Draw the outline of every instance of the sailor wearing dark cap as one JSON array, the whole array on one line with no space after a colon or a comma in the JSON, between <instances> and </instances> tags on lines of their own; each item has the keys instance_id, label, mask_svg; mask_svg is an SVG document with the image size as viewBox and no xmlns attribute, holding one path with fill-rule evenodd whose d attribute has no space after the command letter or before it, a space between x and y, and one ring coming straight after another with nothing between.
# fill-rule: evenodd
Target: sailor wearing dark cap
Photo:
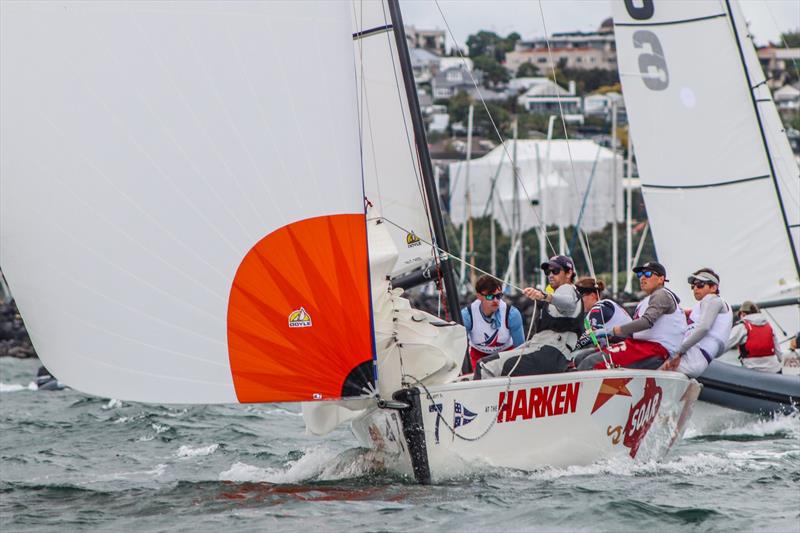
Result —
<instances>
[{"instance_id":1,"label":"sailor wearing dark cap","mask_svg":"<svg viewBox=\"0 0 800 533\"><path fill-rule=\"evenodd\" d=\"M523 288L523 294L536 301L533 319L536 332L520 349L508 351L481 359L475 374L476 379L489 376L509 375L518 376L562 372L566 370L572 357L571 352L575 346L578 338L583 331L583 308L580 297L573 283L575 276L575 268L572 259L567 256L556 255L540 266L548 275L549 286L554 289L551 294L532 287Z\"/></svg>"},{"instance_id":2,"label":"sailor wearing dark cap","mask_svg":"<svg viewBox=\"0 0 800 533\"><path fill-rule=\"evenodd\" d=\"M719 296L719 275L710 268L701 268L687 278L697 302L692 309L689 316L689 325L676 354L664 365L665 369L677 370L691 377L696 377L703 373L712 360L724 353L732 326L732 308Z\"/></svg>"},{"instance_id":3,"label":"sailor wearing dark cap","mask_svg":"<svg viewBox=\"0 0 800 533\"><path fill-rule=\"evenodd\" d=\"M667 280L665 267L658 262L650 261L633 269L639 280L641 288L647 295L637 306L633 319L630 323L596 331L596 336L606 336L623 337L624 341L609 346L609 350L613 355L613 364L623 367L657 369L672 354L676 353L684 335L687 326L685 316L679 305L679 298L670 290L664 286ZM605 364L601 360L595 364L594 368L604 368ZM587 358L579 367L582 371Z\"/></svg>"}]
</instances>

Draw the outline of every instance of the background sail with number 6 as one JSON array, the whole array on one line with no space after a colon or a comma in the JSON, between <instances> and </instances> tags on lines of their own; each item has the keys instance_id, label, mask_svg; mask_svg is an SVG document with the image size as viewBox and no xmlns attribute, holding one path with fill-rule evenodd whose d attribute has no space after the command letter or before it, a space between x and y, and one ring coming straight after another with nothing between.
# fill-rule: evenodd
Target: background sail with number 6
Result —
<instances>
[{"instance_id":1,"label":"background sail with number 6","mask_svg":"<svg viewBox=\"0 0 800 533\"><path fill-rule=\"evenodd\" d=\"M762 71L743 16L736 2L725 0L689 1L618 0L613 3L619 69L649 218L658 255L687 307L694 302L684 280L699 267L710 266L721 274L722 294L732 303L789 299L800 296L798 249L800 241L800 174ZM783 328L795 333L800 325L800 316L796 303L773 311Z\"/></svg>"}]
</instances>

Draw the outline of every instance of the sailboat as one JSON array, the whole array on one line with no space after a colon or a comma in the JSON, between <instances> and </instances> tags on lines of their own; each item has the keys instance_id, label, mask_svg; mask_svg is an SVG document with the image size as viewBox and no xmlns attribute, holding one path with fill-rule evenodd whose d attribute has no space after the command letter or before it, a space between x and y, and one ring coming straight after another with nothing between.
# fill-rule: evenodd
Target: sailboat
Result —
<instances>
[{"instance_id":1,"label":"sailboat","mask_svg":"<svg viewBox=\"0 0 800 533\"><path fill-rule=\"evenodd\" d=\"M467 340L459 323L455 288L398 3L388 2L98 3L42 2L4 4L0 42L0 170L3 182L0 260L38 354L59 381L88 394L139 402L192 404L280 402L306 402L308 428L319 434L349 420L359 441L392 456L422 484L443 479L464 463L527 469L542 465L584 464L612 457L661 458L681 436L701 386L681 374L626 369L458 381L458 371ZM391 278L427 262L427 270L444 290L445 319L412 309Z\"/></svg>"},{"instance_id":2,"label":"sailboat","mask_svg":"<svg viewBox=\"0 0 800 533\"><path fill-rule=\"evenodd\" d=\"M800 330L800 171L792 153L739 5L731 0L712 0L701 2L662 2L645 0L638 5L628 2L614 2L615 35L621 79L647 210L658 257L666 267L685 306L695 303L683 279L705 265L720 273L721 295L734 305L750 299L769 309L775 327L793 334ZM764 374L715 360L698 380L705 386L699 399L731 408L755 413L792 412L800 399L800 376Z\"/></svg>"}]
</instances>

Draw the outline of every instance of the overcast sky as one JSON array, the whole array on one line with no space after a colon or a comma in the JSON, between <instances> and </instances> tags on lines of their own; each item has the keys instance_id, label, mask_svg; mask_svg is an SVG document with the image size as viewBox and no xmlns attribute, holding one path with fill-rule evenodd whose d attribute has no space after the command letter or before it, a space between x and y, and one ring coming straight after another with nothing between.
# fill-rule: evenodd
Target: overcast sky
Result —
<instances>
[{"instance_id":1,"label":"overcast sky","mask_svg":"<svg viewBox=\"0 0 800 533\"><path fill-rule=\"evenodd\" d=\"M516 30L524 39L545 36L538 0L439 0L439 4L455 37L463 47L467 36L480 30L492 31L504 36ZM757 43L765 44L769 41L777 42L781 32L796 30L800 27L800 0L740 0L741 7L750 23L750 27ZM604 19L611 16L610 0L541 0L547 33L575 30L589 31L596 30ZM447 29L434 0L402 0L401 5L404 22L422 29ZM448 48L454 44L448 34Z\"/></svg>"}]
</instances>

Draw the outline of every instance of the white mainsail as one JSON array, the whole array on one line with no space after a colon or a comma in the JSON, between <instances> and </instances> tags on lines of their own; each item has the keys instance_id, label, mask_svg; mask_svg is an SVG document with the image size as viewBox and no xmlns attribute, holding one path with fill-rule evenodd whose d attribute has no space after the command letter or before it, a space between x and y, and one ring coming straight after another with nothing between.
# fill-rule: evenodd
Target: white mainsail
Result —
<instances>
[{"instance_id":1,"label":"white mainsail","mask_svg":"<svg viewBox=\"0 0 800 533\"><path fill-rule=\"evenodd\" d=\"M424 266L432 261L432 239L421 172L414 140L412 122L391 20L385 0L375 1L353 0L352 7L354 44L361 124L364 175L366 196L378 209L387 222L387 228L400 256L390 275L396 276Z\"/></svg>"},{"instance_id":2,"label":"white mainsail","mask_svg":"<svg viewBox=\"0 0 800 533\"><path fill-rule=\"evenodd\" d=\"M349 396L346 382L359 367L371 376L373 367L367 258L350 6L349 2L115 2L44 2L2 3L0 171L2 175L0 261L41 359L61 381L91 394L137 401L191 403L310 400Z\"/></svg>"},{"instance_id":3,"label":"white mainsail","mask_svg":"<svg viewBox=\"0 0 800 533\"><path fill-rule=\"evenodd\" d=\"M687 306L693 300L683 280L699 267L709 266L720 272L723 294L732 303L781 299L799 296L797 257L800 238L800 177L737 3L724 0L692 1L648 1L638 2L614 1L614 17L619 67L648 214L658 254ZM795 306L785 327L796 329L800 319Z\"/></svg>"}]
</instances>

